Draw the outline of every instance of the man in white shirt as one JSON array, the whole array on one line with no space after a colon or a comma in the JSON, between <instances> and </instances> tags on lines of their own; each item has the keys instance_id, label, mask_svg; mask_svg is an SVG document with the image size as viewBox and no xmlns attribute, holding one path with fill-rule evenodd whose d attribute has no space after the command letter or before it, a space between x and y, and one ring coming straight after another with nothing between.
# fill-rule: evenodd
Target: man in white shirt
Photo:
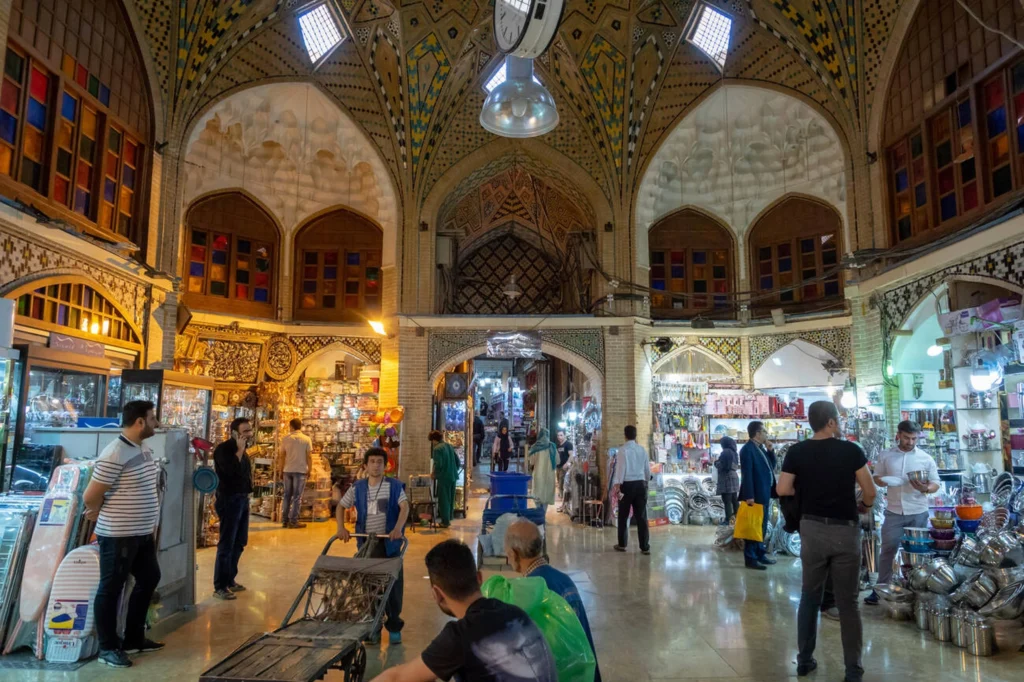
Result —
<instances>
[{"instance_id":1,"label":"man in white shirt","mask_svg":"<svg viewBox=\"0 0 1024 682\"><path fill-rule=\"evenodd\" d=\"M298 521L303 493L306 481L312 467L312 440L302 432L302 421L294 417L289 423L291 431L288 435L282 438L279 459L282 465L283 479L282 528L303 528L307 525Z\"/></svg>"},{"instance_id":2,"label":"man in white shirt","mask_svg":"<svg viewBox=\"0 0 1024 682\"><path fill-rule=\"evenodd\" d=\"M618 500L618 543L613 547L616 551L625 552L628 540L629 514L631 509L638 528L638 538L641 551L644 555L650 555L649 532L646 507L648 491L648 483L651 477L650 468L650 461L645 449L636 442L636 427L628 424L624 430L626 442L618 451L613 479L612 501Z\"/></svg>"},{"instance_id":3,"label":"man in white shirt","mask_svg":"<svg viewBox=\"0 0 1024 682\"><path fill-rule=\"evenodd\" d=\"M910 527L927 527L929 522L929 508L928 495L938 491L940 484L937 466L933 457L916 447L921 428L916 422L906 420L899 423L897 430L897 446L883 453L875 467L873 479L876 485L887 488L887 505L881 535L881 552L878 571L878 584L888 584L892 576L892 564L904 533L904 529ZM927 471L927 482L909 481L907 474L916 471ZM877 593L873 591L864 601L869 605L877 605L879 601ZM883 479L898 478L903 482L899 485L890 485Z\"/></svg>"}]
</instances>

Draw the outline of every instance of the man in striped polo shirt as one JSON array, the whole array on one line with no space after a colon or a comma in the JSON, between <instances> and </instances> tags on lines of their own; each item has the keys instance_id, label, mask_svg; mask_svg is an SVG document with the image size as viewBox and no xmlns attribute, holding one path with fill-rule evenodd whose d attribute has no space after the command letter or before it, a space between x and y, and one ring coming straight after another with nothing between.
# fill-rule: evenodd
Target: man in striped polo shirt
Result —
<instances>
[{"instance_id":1,"label":"man in striped polo shirt","mask_svg":"<svg viewBox=\"0 0 1024 682\"><path fill-rule=\"evenodd\" d=\"M158 426L154 403L147 401L130 401L122 409L122 433L104 449L95 462L90 482L84 494L86 517L96 521L95 532L99 541L101 574L94 607L101 662L116 668L130 667L132 663L127 654L157 651L165 644L145 638L145 620L152 596L160 580L155 534L159 520L160 505L158 492L159 466L148 449L143 448L143 441L153 435ZM123 642L117 634L118 602L129 573L135 577L135 586L130 596Z\"/></svg>"}]
</instances>

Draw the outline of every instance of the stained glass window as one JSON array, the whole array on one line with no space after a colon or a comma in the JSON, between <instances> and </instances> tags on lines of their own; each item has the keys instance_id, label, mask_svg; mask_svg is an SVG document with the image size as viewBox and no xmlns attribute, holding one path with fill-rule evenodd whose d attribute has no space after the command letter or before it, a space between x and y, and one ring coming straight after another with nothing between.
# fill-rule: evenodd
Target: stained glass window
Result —
<instances>
[{"instance_id":1,"label":"stained glass window","mask_svg":"<svg viewBox=\"0 0 1024 682\"><path fill-rule=\"evenodd\" d=\"M298 299L299 308L306 310L345 310L371 312L379 312L381 304L380 250L348 250L341 248L304 249L301 256L302 268L302 287Z\"/></svg>"},{"instance_id":2,"label":"stained glass window","mask_svg":"<svg viewBox=\"0 0 1024 682\"><path fill-rule=\"evenodd\" d=\"M87 284L70 281L56 281L34 289L17 297L16 314L55 329L76 335L100 337L104 340L139 346L141 342L133 327L111 302Z\"/></svg>"},{"instance_id":3,"label":"stained glass window","mask_svg":"<svg viewBox=\"0 0 1024 682\"><path fill-rule=\"evenodd\" d=\"M192 294L259 303L271 303L271 284L273 245L237 235L192 227L190 233L187 276L188 282L187 291Z\"/></svg>"}]
</instances>

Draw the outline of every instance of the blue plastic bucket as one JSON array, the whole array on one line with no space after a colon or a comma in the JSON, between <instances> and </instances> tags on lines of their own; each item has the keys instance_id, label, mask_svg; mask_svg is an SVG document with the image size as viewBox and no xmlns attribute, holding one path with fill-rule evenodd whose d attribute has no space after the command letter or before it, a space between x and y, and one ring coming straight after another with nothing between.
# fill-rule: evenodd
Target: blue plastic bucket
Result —
<instances>
[{"instance_id":1,"label":"blue plastic bucket","mask_svg":"<svg viewBox=\"0 0 1024 682\"><path fill-rule=\"evenodd\" d=\"M528 485L533 476L514 472L492 472L490 476L490 495L511 495L526 496L528 492ZM518 506L525 507L525 500L517 500L509 498L491 500L490 508L495 510L508 511L516 508L518 501Z\"/></svg>"}]
</instances>

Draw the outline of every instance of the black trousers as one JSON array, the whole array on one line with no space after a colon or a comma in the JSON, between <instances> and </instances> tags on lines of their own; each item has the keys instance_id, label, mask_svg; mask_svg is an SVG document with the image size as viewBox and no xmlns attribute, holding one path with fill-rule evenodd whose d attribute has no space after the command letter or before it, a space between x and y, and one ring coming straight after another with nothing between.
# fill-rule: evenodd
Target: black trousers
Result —
<instances>
[{"instance_id":1,"label":"black trousers","mask_svg":"<svg viewBox=\"0 0 1024 682\"><path fill-rule=\"evenodd\" d=\"M145 637L145 621L152 597L161 577L154 534L142 536L120 537L98 537L100 552L100 580L94 602L97 634L100 650L117 650L141 644ZM118 635L117 628L119 601L129 573L136 579L129 601L123 643Z\"/></svg>"},{"instance_id":2,"label":"black trousers","mask_svg":"<svg viewBox=\"0 0 1024 682\"><path fill-rule=\"evenodd\" d=\"M722 493L721 496L723 503L725 515L725 523L728 524L736 515L738 511L738 493Z\"/></svg>"},{"instance_id":3,"label":"black trousers","mask_svg":"<svg viewBox=\"0 0 1024 682\"><path fill-rule=\"evenodd\" d=\"M385 606L385 615L383 626L390 632L400 632L404 626L404 622L401 617L404 592L404 567L399 573L396 581L392 588ZM376 543L371 552L371 558L387 558L385 541L381 540Z\"/></svg>"},{"instance_id":4,"label":"black trousers","mask_svg":"<svg viewBox=\"0 0 1024 682\"><path fill-rule=\"evenodd\" d=\"M647 500L647 485L642 481L627 481L621 484L620 489L622 496L618 504L618 545L626 548L628 540L629 514L631 509L637 525L639 545L641 550L646 551L650 549L649 542L649 531L646 506Z\"/></svg>"},{"instance_id":5,"label":"black trousers","mask_svg":"<svg viewBox=\"0 0 1024 682\"><path fill-rule=\"evenodd\" d=\"M478 438L474 437L473 440L473 462L474 466L478 464L482 457L482 449L483 439L482 437Z\"/></svg>"},{"instance_id":6,"label":"black trousers","mask_svg":"<svg viewBox=\"0 0 1024 682\"><path fill-rule=\"evenodd\" d=\"M238 571L238 563L247 543L249 520L249 494L235 494L223 496L218 494L215 504L220 523L219 538L214 569L214 590L226 589L234 584Z\"/></svg>"}]
</instances>

